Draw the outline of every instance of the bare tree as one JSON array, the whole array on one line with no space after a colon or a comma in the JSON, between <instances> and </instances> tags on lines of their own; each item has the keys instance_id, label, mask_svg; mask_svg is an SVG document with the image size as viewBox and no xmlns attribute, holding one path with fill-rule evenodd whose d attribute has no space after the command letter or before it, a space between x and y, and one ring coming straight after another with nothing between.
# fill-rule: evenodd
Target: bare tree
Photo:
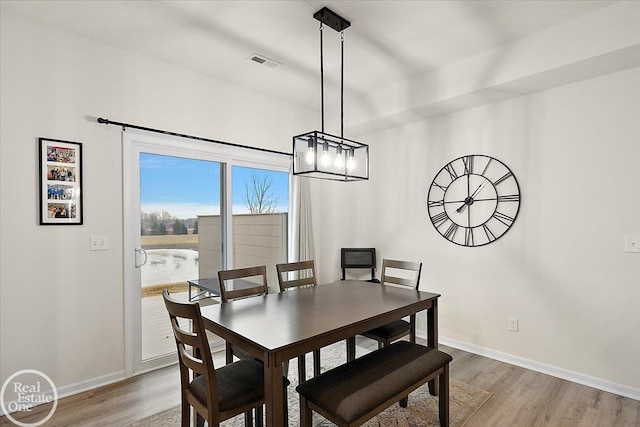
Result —
<instances>
[{"instance_id":1,"label":"bare tree","mask_svg":"<svg viewBox=\"0 0 640 427\"><path fill-rule=\"evenodd\" d=\"M276 209L277 199L273 194L271 190L274 180L265 176L261 178L253 174L250 181L245 181L245 198L247 207L252 214L273 213Z\"/></svg>"},{"instance_id":2,"label":"bare tree","mask_svg":"<svg viewBox=\"0 0 640 427\"><path fill-rule=\"evenodd\" d=\"M178 218L163 209L161 212L156 211L149 213L141 212L141 230L143 235L150 231L152 235L167 234L166 231L174 222Z\"/></svg>"}]
</instances>

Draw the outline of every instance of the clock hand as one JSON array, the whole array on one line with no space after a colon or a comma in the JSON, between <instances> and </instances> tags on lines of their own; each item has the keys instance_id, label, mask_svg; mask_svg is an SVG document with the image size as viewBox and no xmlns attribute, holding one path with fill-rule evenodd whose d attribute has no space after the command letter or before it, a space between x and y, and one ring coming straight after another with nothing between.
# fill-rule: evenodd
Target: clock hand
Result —
<instances>
[{"instance_id":1,"label":"clock hand","mask_svg":"<svg viewBox=\"0 0 640 427\"><path fill-rule=\"evenodd\" d=\"M470 188L469 189L471 183L470 182L471 176L468 174L466 175L467 179L467 192L468 196L465 199L462 205L457 209L456 208L456 212L461 213L464 208L465 205L466 207L466 203L469 199L471 193Z\"/></svg>"},{"instance_id":2,"label":"clock hand","mask_svg":"<svg viewBox=\"0 0 640 427\"><path fill-rule=\"evenodd\" d=\"M479 191L486 185L488 181L485 180L483 183L478 186L478 187L471 196L471 198L474 198Z\"/></svg>"},{"instance_id":3,"label":"clock hand","mask_svg":"<svg viewBox=\"0 0 640 427\"><path fill-rule=\"evenodd\" d=\"M457 213L462 213L462 212L467 205L470 204L467 202L473 198L470 196L466 198L462 205L458 208L456 210Z\"/></svg>"},{"instance_id":4,"label":"clock hand","mask_svg":"<svg viewBox=\"0 0 640 427\"><path fill-rule=\"evenodd\" d=\"M471 195L471 196L467 197L464 202L460 207L456 209L456 212L461 213L464 209L464 207L473 203L473 199L480 190L485 186L488 181L483 181L485 182L481 183Z\"/></svg>"}]
</instances>

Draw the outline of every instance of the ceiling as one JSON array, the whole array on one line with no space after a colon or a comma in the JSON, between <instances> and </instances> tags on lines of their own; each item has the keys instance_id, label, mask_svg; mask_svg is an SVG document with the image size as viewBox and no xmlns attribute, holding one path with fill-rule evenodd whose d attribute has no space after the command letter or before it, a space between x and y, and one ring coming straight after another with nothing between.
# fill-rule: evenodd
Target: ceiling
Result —
<instances>
[{"instance_id":1,"label":"ceiling","mask_svg":"<svg viewBox=\"0 0 640 427\"><path fill-rule=\"evenodd\" d=\"M319 23L311 15L325 5L351 22L352 26L345 30L345 96L363 95L509 43L545 29L556 26L616 3L612 1L290 1L144 1L92 0L23 1L1 0L0 6L2 10L110 45L182 67L213 78L278 97L309 108L319 109ZM339 87L339 35L328 27L325 33L325 83L330 91ZM273 68L250 61L251 54L259 54L281 64Z\"/></svg>"}]
</instances>

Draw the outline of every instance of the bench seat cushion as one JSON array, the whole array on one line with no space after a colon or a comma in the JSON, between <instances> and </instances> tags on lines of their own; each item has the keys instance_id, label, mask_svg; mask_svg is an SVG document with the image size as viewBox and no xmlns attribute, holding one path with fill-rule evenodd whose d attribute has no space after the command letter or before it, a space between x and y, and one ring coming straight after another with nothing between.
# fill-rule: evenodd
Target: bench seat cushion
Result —
<instances>
[{"instance_id":1,"label":"bench seat cushion","mask_svg":"<svg viewBox=\"0 0 640 427\"><path fill-rule=\"evenodd\" d=\"M310 402L348 423L352 422L418 382L453 360L448 354L417 344L400 341L333 369L298 386L296 390Z\"/></svg>"}]
</instances>

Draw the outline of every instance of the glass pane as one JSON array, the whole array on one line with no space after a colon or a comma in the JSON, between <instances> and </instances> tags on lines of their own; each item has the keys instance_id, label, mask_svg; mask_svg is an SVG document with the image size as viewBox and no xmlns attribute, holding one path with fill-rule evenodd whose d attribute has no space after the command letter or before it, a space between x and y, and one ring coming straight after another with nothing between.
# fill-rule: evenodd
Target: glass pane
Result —
<instances>
[{"instance_id":1,"label":"glass pane","mask_svg":"<svg viewBox=\"0 0 640 427\"><path fill-rule=\"evenodd\" d=\"M175 344L161 294L163 288L168 288L173 296L184 301L188 299L188 280L206 276L212 270L216 275L221 261L220 227L220 163L216 162L144 153L140 153L140 237L141 245L147 254L147 263L141 268L142 302L142 359L146 360L175 352ZM205 243L199 241L200 231L206 231L208 238Z\"/></svg>"},{"instance_id":2,"label":"glass pane","mask_svg":"<svg viewBox=\"0 0 640 427\"><path fill-rule=\"evenodd\" d=\"M233 253L234 268L239 268L266 265L269 288L273 292L279 289L275 268L275 264L287 262L288 238L289 182L289 173L263 169L233 166L232 174Z\"/></svg>"}]
</instances>

